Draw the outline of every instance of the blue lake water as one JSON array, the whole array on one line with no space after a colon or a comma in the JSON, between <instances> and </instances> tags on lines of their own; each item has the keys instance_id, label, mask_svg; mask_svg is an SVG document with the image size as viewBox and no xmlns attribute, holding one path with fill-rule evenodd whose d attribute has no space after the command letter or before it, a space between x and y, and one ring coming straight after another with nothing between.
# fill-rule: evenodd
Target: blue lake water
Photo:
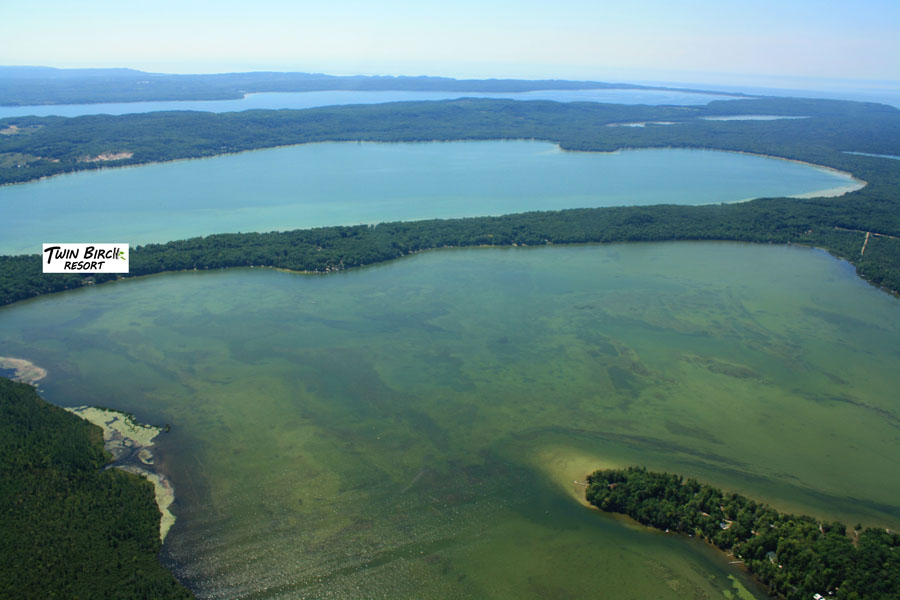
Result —
<instances>
[{"instance_id":1,"label":"blue lake water","mask_svg":"<svg viewBox=\"0 0 900 600\"><path fill-rule=\"evenodd\" d=\"M552 143L530 141L432 143L326 143L277 148L211 158L78 173L0 189L0 202L5 212L0 227L0 254L38 253L42 243L115 241L136 244L167 241L216 233L283 230L333 225L504 214L536 210L668 203L694 205L739 201L758 197L791 196L838 188L854 183L847 175L798 163L737 153L668 149L641 150L612 153L564 152Z\"/></svg>"},{"instance_id":2,"label":"blue lake water","mask_svg":"<svg viewBox=\"0 0 900 600\"><path fill-rule=\"evenodd\" d=\"M190 110L209 112L229 112L253 109L301 109L333 105L368 104L403 101L437 101L464 97L524 100L548 100L560 102L572 102L581 101L626 104L669 105L703 105L715 100L731 100L732 96L659 90L605 89L589 89L585 90L541 90L512 93L384 91L331 91L284 93L263 93L249 94L240 99L205 101L171 101L27 106L0 106L0 118L32 115L41 116L55 115L70 117L91 114L122 114L161 111Z\"/></svg>"}]
</instances>

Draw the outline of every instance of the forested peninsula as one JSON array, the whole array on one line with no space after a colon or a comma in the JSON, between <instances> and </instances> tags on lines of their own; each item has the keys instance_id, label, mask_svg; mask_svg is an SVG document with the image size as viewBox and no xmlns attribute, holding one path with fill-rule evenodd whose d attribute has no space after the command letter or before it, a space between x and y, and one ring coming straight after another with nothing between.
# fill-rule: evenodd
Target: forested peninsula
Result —
<instances>
[{"instance_id":1,"label":"forested peninsula","mask_svg":"<svg viewBox=\"0 0 900 600\"><path fill-rule=\"evenodd\" d=\"M700 90L590 81L493 79L461 79L427 76L335 76L318 73L288 72L255 72L208 74L175 74L153 73L124 68L114 69L60 69L47 67L7 66L0 69L0 105L9 106L181 100L223 100L240 98L249 93L335 91L438 91L461 92L522 92L538 90L633 89L697 92L734 96L745 95L731 92L704 92Z\"/></svg>"},{"instance_id":2,"label":"forested peninsula","mask_svg":"<svg viewBox=\"0 0 900 600\"><path fill-rule=\"evenodd\" d=\"M872 283L898 293L900 284L900 160L849 153L900 155L900 110L885 105L831 100L765 98L714 102L704 106L683 107L470 99L233 113L165 112L116 116L50 117L19 117L0 120L0 182L11 183L76 170L198 157L290 144L329 141L431 141L507 139L537 139L555 142L566 150L609 151L625 148L675 147L749 152L808 162L848 172L868 183L863 189L835 198L770 198L725 205L626 207L566 210L451 220L436 220L265 233L223 234L134 248L131 254L131 276L174 270L266 266L313 272L326 272L388 260L427 249L454 246L689 240L713 240L801 244L820 247L854 264L859 274ZM109 280L112 276L42 275L38 255L0 257L0 303L7 304L33 296ZM716 116L764 114L805 118L760 121L708 120ZM648 121L667 121L673 125L615 126ZM114 161L88 161L91 156L127 156Z\"/></svg>"},{"instance_id":3,"label":"forested peninsula","mask_svg":"<svg viewBox=\"0 0 900 600\"><path fill-rule=\"evenodd\" d=\"M808 600L817 596L859 600L900 598L900 534L882 529L857 527L848 534L846 526L838 522L821 522L811 517L781 513L764 504L678 475L650 472L643 468L631 467L626 469L599 470L588 476L586 500L601 510L625 514L643 524L663 530L695 535L732 554L760 581L766 585L771 595L789 600Z\"/></svg>"},{"instance_id":4,"label":"forested peninsula","mask_svg":"<svg viewBox=\"0 0 900 600\"><path fill-rule=\"evenodd\" d=\"M160 539L159 532L160 512L155 503L152 483L118 469L103 470L110 458L104 449L100 428L40 399L33 386L0 377L0 506L0 598L52 598L185 599L194 597L159 563Z\"/></svg>"}]
</instances>

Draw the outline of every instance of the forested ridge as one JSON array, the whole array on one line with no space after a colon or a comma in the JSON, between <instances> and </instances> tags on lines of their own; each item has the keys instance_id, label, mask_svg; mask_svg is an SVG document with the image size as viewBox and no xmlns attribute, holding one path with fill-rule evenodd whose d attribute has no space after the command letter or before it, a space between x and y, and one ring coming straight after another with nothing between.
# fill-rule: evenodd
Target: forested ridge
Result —
<instances>
[{"instance_id":1,"label":"forested ridge","mask_svg":"<svg viewBox=\"0 0 900 600\"><path fill-rule=\"evenodd\" d=\"M194 597L158 561L160 513L155 503L153 485L139 477L117 469L102 470L110 458L104 450L100 428L40 399L34 387L0 377L0 564L0 599L78 599L185 599Z\"/></svg>"},{"instance_id":2,"label":"forested ridge","mask_svg":"<svg viewBox=\"0 0 900 600\"><path fill-rule=\"evenodd\" d=\"M68 172L209 156L285 145L329 141L374 141L397 142L508 139L536 139L559 143L565 150L610 151L625 148L673 146L744 151L797 159L841 169L868 171L876 158L843 154L843 150L887 155L900 151L900 110L884 105L844 101L773 98L717 101L704 106L659 106L483 99L472 98L430 102L404 102L324 107L299 110L251 110L228 113L169 111L120 115L88 115L76 117L7 117L0 122L0 183L17 183ZM738 114L757 114L810 117L768 121L712 121L703 118ZM675 124L625 128L616 124L661 120ZM131 156L113 161L88 161L104 153L127 153Z\"/></svg>"},{"instance_id":3,"label":"forested ridge","mask_svg":"<svg viewBox=\"0 0 900 600\"><path fill-rule=\"evenodd\" d=\"M625 514L643 524L660 529L695 535L734 555L775 596L792 600L809 600L816 594L837 599L886 600L900 598L900 534L883 529L857 527L849 535L845 525L838 522L821 522L811 517L786 514L738 494L730 493L692 479L673 474L650 472L643 468L631 467L626 469L599 470L589 476L586 498L589 503L605 511Z\"/></svg>"},{"instance_id":4,"label":"forested ridge","mask_svg":"<svg viewBox=\"0 0 900 600\"><path fill-rule=\"evenodd\" d=\"M78 162L82 156L131 151L132 156L114 164L131 164L210 155L285 144L326 141L407 141L523 138L553 141L570 150L605 151L627 148L671 146L751 152L801 160L846 171L867 182L865 188L840 197L804 199L772 198L725 205L626 207L552 211L492 217L380 224L376 226L332 227L271 233L223 234L133 248L130 276L173 270L258 266L325 272L393 259L414 252L448 246L687 240L721 240L769 243L795 243L821 247L855 265L862 278L896 292L900 287L900 161L846 153L900 154L900 110L882 105L847 101L767 98L713 102L705 106L686 107L480 100L402 103L217 114L180 112L74 117L23 117L0 120L0 129L15 126L15 133L0 136L0 153L45 157L21 167L0 167L0 181L24 180L67 170L98 167L98 163ZM110 280L113 276L42 275L38 256L0 257L0 305L37 295ZM764 114L808 117L773 121L711 121L700 118L735 114ZM618 127L609 125L650 120L673 121L674 126ZM873 234L861 255L866 232Z\"/></svg>"},{"instance_id":5,"label":"forested ridge","mask_svg":"<svg viewBox=\"0 0 900 600\"><path fill-rule=\"evenodd\" d=\"M223 234L134 247L130 254L130 272L126 278L168 271L263 266L322 273L386 261L424 250L447 247L530 245L687 240L727 240L764 243L795 243L821 247L853 263L860 275L877 285L900 291L900 239L871 236L864 256L859 256L866 234L833 227L833 222L843 222L827 213L832 204L825 199L803 202L787 199L770 199L732 205L626 207L532 212L502 216L329 227L284 232ZM119 275L42 274L40 255L0 256L0 306L35 296L118 279Z\"/></svg>"},{"instance_id":6,"label":"forested ridge","mask_svg":"<svg viewBox=\"0 0 900 600\"><path fill-rule=\"evenodd\" d=\"M335 76L318 73L262 71L214 74L175 74L153 73L130 69L60 69L48 67L14 67L0 67L0 105L37 105L182 100L214 100L237 99L248 93L273 92L305 92L338 90L379 91L520 92L537 90L608 89L663 89L673 91L700 91L685 89L590 81L498 79L459 79L425 76ZM738 96L743 94L721 93Z\"/></svg>"}]
</instances>

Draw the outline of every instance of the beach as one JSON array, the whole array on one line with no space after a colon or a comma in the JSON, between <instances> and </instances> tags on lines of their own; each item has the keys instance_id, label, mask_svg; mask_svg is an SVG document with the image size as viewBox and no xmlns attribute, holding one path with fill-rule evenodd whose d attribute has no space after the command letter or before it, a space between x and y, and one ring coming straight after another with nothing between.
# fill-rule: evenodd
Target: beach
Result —
<instances>
[{"instance_id":1,"label":"beach","mask_svg":"<svg viewBox=\"0 0 900 600\"><path fill-rule=\"evenodd\" d=\"M147 479L154 485L156 503L161 513L160 528L160 541L164 540L175 521L175 517L169 509L174 500L174 489L167 477L154 469L153 441L163 428L137 423L131 415L107 409L83 406L65 409L70 412L102 428L105 449L113 455L113 461L110 467L119 468Z\"/></svg>"}]
</instances>

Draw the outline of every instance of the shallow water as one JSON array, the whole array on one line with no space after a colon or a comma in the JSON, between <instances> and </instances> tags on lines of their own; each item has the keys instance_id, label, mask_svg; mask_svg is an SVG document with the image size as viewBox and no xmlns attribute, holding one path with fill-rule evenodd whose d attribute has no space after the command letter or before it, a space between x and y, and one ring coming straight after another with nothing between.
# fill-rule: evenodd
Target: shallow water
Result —
<instances>
[{"instance_id":1,"label":"shallow water","mask_svg":"<svg viewBox=\"0 0 900 600\"><path fill-rule=\"evenodd\" d=\"M5 209L0 225L0 254L39 253L44 242L118 242L136 244L167 241L215 233L284 230L331 225L347 225L390 221L506 214L526 211L621 205L700 204L738 201L761 196L786 196L834 188L851 183L847 176L797 163L735 153L683 150L641 150L608 154L561 151L555 144L529 141L431 143L327 143L285 147L203 159L72 174L21 185L0 187L0 203Z\"/></svg>"},{"instance_id":2,"label":"shallow water","mask_svg":"<svg viewBox=\"0 0 900 600\"><path fill-rule=\"evenodd\" d=\"M717 243L656 244L440 251L330 276L306 276L260 269L170 274L77 290L0 309L0 349L48 368L44 397L61 405L97 404L133 412L150 423L171 423L173 431L160 439L161 462L175 483L177 523L167 539L164 556L202 598L557 598L590 596L602 589L606 598L719 598L737 573L724 558L692 540L633 527L580 506L578 480L596 466L637 464L684 473L770 501L780 508L871 525L900 526L900 481L891 476L900 461L900 408L895 391L900 383L900 302L858 280L849 266L811 249Z\"/></svg>"},{"instance_id":3,"label":"shallow water","mask_svg":"<svg viewBox=\"0 0 900 600\"><path fill-rule=\"evenodd\" d=\"M622 104L671 105L704 105L715 100L732 100L734 96L658 90L589 89L585 90L542 90L512 93L446 92L384 91L331 91L288 93L261 93L249 94L240 99L207 101L171 101L23 106L0 106L0 118L31 115L40 116L56 115L69 117L92 114L122 114L164 111L195 110L205 112L229 112L253 109L301 109L332 105L365 104L405 101L433 101L463 98L491 98L517 100L545 100L561 102L597 102Z\"/></svg>"}]
</instances>

